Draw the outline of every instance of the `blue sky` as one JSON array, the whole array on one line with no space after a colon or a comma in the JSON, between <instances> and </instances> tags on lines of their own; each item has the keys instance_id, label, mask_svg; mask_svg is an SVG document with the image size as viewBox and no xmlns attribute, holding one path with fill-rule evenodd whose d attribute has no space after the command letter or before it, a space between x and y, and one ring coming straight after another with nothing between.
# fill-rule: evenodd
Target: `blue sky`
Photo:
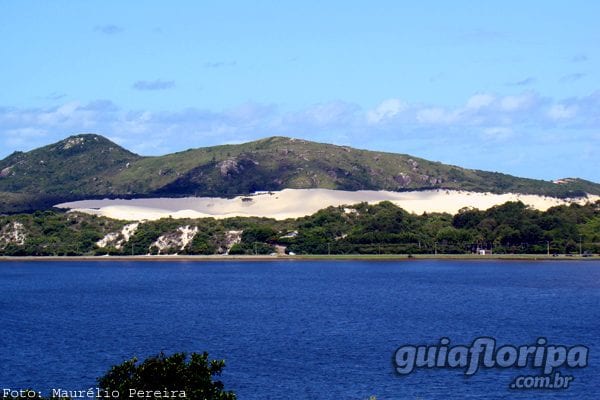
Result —
<instances>
[{"instance_id":1,"label":"blue sky","mask_svg":"<svg viewBox=\"0 0 600 400\"><path fill-rule=\"evenodd\" d=\"M600 181L600 23L600 1L505 1L499 2L385 1L255 1L251 2L153 1L4 1L0 3L0 156L54 142L74 133L91 132L102 134L143 155L155 155L195 147L247 141L277 134L364 148L404 153L458 165L544 179L574 176Z\"/></svg>"}]
</instances>

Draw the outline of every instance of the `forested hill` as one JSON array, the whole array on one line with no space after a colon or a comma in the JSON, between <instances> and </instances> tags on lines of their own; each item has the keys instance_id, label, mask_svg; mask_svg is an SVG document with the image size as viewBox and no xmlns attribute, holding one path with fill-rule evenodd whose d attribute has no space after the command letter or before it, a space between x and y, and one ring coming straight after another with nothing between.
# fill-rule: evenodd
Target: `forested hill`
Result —
<instances>
[{"instance_id":1,"label":"forested hill","mask_svg":"<svg viewBox=\"0 0 600 400\"><path fill-rule=\"evenodd\" d=\"M194 149L158 157L145 157L134 154L101 136L92 134L81 134L26 153L16 152L0 162L0 214L46 209L59 202L91 198L119 197L231 196L266 190L280 190L286 188L323 188L345 190L419 190L440 188L499 193L509 192L567 197L581 196L586 193L600 194L600 184L578 179L563 179L559 183L516 177L506 174L467 169L426 160L409 155L370 151L282 137L273 137L237 145L226 145Z\"/></svg>"},{"instance_id":2,"label":"forested hill","mask_svg":"<svg viewBox=\"0 0 600 400\"><path fill-rule=\"evenodd\" d=\"M293 220L277 220L264 218L194 219L164 219L139 223L117 220L77 213L58 213L50 211L0 217L0 255L29 256L181 254L270 254L274 252L302 254L470 254L479 249L491 250L496 254L552 253L583 254L600 252L600 201L594 204L561 206L551 208L544 212L531 209L519 202L511 202L485 210L465 209L455 215L439 213L411 214L387 201L374 205L363 203L353 206L329 207L309 216Z\"/></svg>"}]
</instances>

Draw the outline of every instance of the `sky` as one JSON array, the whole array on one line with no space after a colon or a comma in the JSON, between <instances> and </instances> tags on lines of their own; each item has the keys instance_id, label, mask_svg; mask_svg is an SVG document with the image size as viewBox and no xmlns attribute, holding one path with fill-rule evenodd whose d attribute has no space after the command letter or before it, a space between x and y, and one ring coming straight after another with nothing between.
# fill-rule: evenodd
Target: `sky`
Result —
<instances>
[{"instance_id":1,"label":"sky","mask_svg":"<svg viewBox=\"0 0 600 400\"><path fill-rule=\"evenodd\" d=\"M158 155L197 147L244 142L271 136L284 136L411 155L460 166L548 180L564 177L579 177L600 182L600 28L600 2L584 1L397 1L59 1L0 0L0 157L52 143L77 133L98 133L141 155Z\"/></svg>"}]
</instances>

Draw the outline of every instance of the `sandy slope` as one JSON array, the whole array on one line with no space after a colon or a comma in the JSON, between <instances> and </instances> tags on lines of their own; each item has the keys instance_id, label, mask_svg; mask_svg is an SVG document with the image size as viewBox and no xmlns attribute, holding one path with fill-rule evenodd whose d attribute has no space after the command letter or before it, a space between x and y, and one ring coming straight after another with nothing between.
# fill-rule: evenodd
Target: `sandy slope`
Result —
<instances>
[{"instance_id":1,"label":"sandy slope","mask_svg":"<svg viewBox=\"0 0 600 400\"><path fill-rule=\"evenodd\" d=\"M198 218L205 217L224 218L236 216L250 216L269 217L278 219L295 218L311 214L328 206L348 205L363 202L375 203L386 200L390 201L410 212L418 213L429 212L442 212L455 213L463 207L472 207L484 209L510 201L519 200L539 210L545 210L550 207L571 202L554 198L534 195L477 193L473 192L440 190L405 192L373 191L342 191L323 189L286 189L278 192L262 193L230 199L218 198L164 198L121 200L86 200L59 204L58 207L125 220L152 220L170 216L174 218ZM580 203L600 200L600 196L589 196L588 199L576 200Z\"/></svg>"}]
</instances>

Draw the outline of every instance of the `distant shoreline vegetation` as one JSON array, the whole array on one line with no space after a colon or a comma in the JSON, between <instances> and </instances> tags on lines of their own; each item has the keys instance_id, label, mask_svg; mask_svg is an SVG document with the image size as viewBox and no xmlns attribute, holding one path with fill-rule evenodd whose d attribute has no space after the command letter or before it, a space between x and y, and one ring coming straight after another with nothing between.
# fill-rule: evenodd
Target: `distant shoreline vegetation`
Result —
<instances>
[{"instance_id":1,"label":"distant shoreline vegetation","mask_svg":"<svg viewBox=\"0 0 600 400\"><path fill-rule=\"evenodd\" d=\"M328 255L341 257L355 255L454 255L483 254L488 255L535 254L539 255L572 254L585 256L600 253L600 201L583 205L574 204L557 206L544 211L532 209L520 202L509 202L483 211L470 208L463 209L456 214L436 213L411 214L390 202L385 201L375 205L362 203L351 206L329 207L306 217L284 220L250 217L239 217L217 220L212 218L192 219L175 219L169 218L144 222L128 222L74 212L38 211L31 214L0 216L0 256L59 256L204 255Z\"/></svg>"}]
</instances>

